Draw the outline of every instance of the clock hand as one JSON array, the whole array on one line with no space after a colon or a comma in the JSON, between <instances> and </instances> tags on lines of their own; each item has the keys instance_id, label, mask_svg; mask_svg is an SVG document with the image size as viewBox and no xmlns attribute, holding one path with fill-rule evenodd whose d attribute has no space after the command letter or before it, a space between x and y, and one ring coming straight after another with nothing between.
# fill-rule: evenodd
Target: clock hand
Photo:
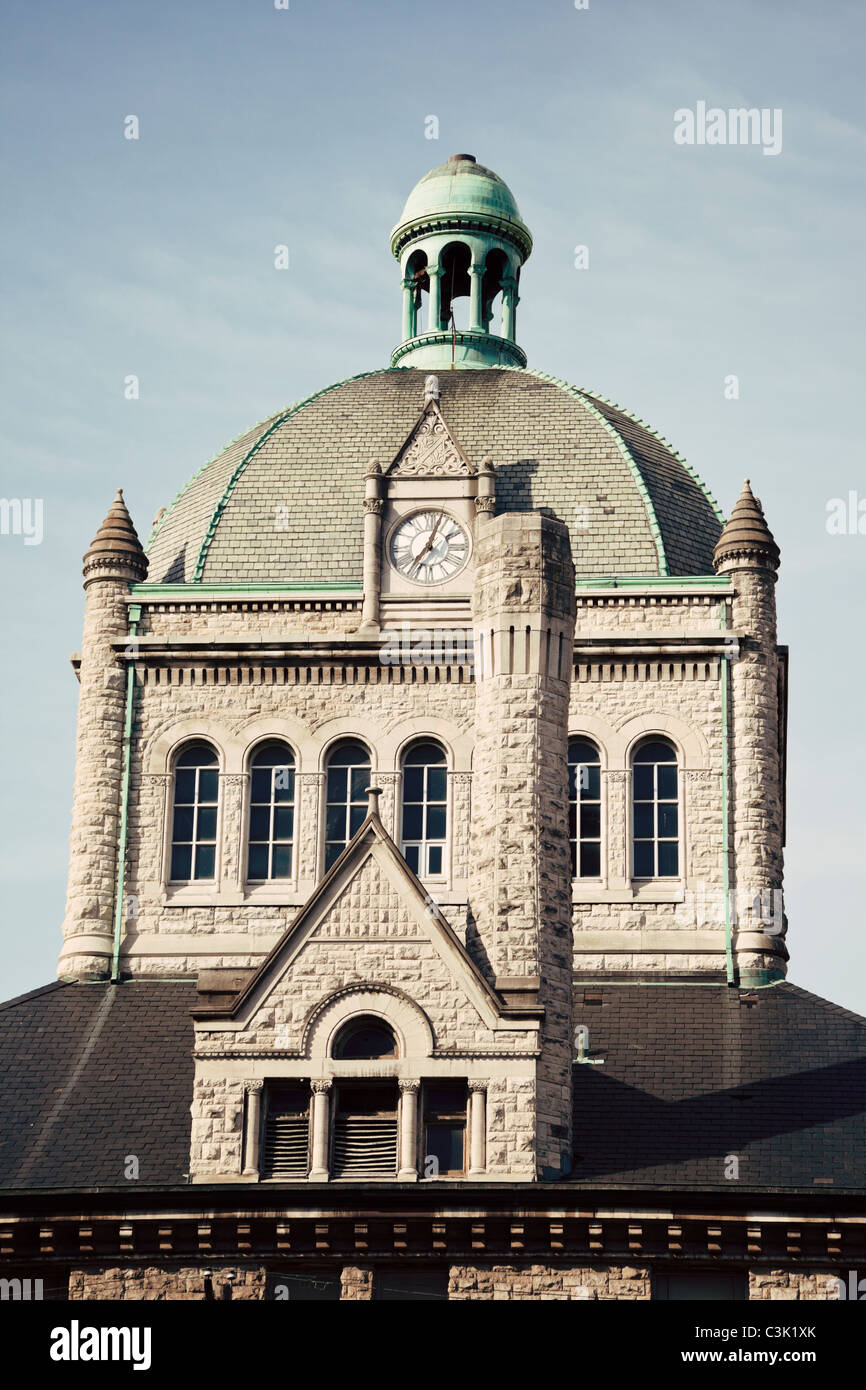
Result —
<instances>
[{"instance_id":1,"label":"clock hand","mask_svg":"<svg viewBox=\"0 0 866 1390\"><path fill-rule=\"evenodd\" d=\"M419 554L410 570L410 574L419 567L425 555L432 549L438 528L445 515L444 511L439 514L430 537L422 550Z\"/></svg>"}]
</instances>

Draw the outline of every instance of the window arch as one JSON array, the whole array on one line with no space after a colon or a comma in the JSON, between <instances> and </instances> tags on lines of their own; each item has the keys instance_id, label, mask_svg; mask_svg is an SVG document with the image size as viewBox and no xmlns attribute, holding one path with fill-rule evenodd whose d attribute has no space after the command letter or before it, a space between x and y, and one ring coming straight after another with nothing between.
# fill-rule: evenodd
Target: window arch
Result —
<instances>
[{"instance_id":1,"label":"window arch","mask_svg":"<svg viewBox=\"0 0 866 1390\"><path fill-rule=\"evenodd\" d=\"M326 798L325 871L331 867L366 818L368 800L366 790L370 783L371 760L368 749L359 740L344 740L335 746L328 755L326 766Z\"/></svg>"},{"instance_id":2,"label":"window arch","mask_svg":"<svg viewBox=\"0 0 866 1390\"><path fill-rule=\"evenodd\" d=\"M216 850L219 791L218 755L209 744L199 742L186 746L176 757L174 767L170 879L175 882L187 882L214 879L216 870Z\"/></svg>"},{"instance_id":3,"label":"window arch","mask_svg":"<svg viewBox=\"0 0 866 1390\"><path fill-rule=\"evenodd\" d=\"M440 744L431 740L411 744L402 757L402 836L401 851L410 868L421 878L438 878L446 876L447 840L447 760L445 751Z\"/></svg>"},{"instance_id":4,"label":"window arch","mask_svg":"<svg viewBox=\"0 0 866 1390\"><path fill-rule=\"evenodd\" d=\"M257 747L250 761L250 797L248 831L247 878L251 883L287 879L292 876L293 862L295 784L295 761L293 751L283 742L273 740Z\"/></svg>"},{"instance_id":5,"label":"window arch","mask_svg":"<svg viewBox=\"0 0 866 1390\"><path fill-rule=\"evenodd\" d=\"M398 1047L394 1032L384 1020L372 1015L351 1019L340 1028L335 1038L331 1051L333 1058L339 1060L376 1060L398 1057Z\"/></svg>"},{"instance_id":6,"label":"window arch","mask_svg":"<svg viewBox=\"0 0 866 1390\"><path fill-rule=\"evenodd\" d=\"M569 837L572 878L594 878L601 876L601 806L600 757L597 747L588 739L571 739L568 746L569 824Z\"/></svg>"},{"instance_id":7,"label":"window arch","mask_svg":"<svg viewBox=\"0 0 866 1390\"><path fill-rule=\"evenodd\" d=\"M447 329L451 325L455 299L470 297L470 283L469 268L472 262L472 254L469 246L463 242L452 242L445 246L440 257L441 278L440 283L440 324L429 324L430 330ZM466 324L458 325L454 324L459 328L469 326Z\"/></svg>"},{"instance_id":8,"label":"window arch","mask_svg":"<svg viewBox=\"0 0 866 1390\"><path fill-rule=\"evenodd\" d=\"M668 739L652 738L640 744L632 756L632 791L633 877L638 878L666 878L679 876L679 824L678 761L676 749Z\"/></svg>"}]
</instances>

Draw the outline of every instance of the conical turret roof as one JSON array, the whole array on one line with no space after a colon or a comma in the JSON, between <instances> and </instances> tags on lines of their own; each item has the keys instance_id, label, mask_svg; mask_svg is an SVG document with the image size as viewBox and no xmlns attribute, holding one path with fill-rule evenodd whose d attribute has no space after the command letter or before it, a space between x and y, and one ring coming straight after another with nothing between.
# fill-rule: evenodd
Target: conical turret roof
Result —
<instances>
[{"instance_id":1,"label":"conical turret roof","mask_svg":"<svg viewBox=\"0 0 866 1390\"><path fill-rule=\"evenodd\" d=\"M96 565L106 564L131 568L141 580L147 575L148 561L123 498L122 490L118 489L112 504L84 558L84 572L86 576Z\"/></svg>"},{"instance_id":2,"label":"conical turret roof","mask_svg":"<svg viewBox=\"0 0 866 1390\"><path fill-rule=\"evenodd\" d=\"M714 549L714 566L718 570L724 562L737 559L749 559L774 570L778 569L780 558L779 548L767 524L760 500L754 496L747 478L741 493Z\"/></svg>"}]
</instances>

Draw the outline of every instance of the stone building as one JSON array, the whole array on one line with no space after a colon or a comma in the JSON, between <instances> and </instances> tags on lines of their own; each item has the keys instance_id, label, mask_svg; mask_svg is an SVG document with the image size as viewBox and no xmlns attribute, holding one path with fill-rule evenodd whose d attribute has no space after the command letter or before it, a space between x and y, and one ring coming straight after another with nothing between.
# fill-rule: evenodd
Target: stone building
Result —
<instances>
[{"instance_id":1,"label":"stone building","mask_svg":"<svg viewBox=\"0 0 866 1390\"><path fill-rule=\"evenodd\" d=\"M0 1258L6 1274L76 1298L455 1298L832 1298L865 1254L862 1212L866 1093L866 1021L788 984L783 882L787 650L777 644L775 590L780 553L748 481L728 521L693 470L653 429L604 398L529 368L517 340L520 275L533 241L507 185L468 155L454 155L415 186L390 240L400 271L403 335L389 365L335 384L255 425L194 475L156 522L145 551L119 492L84 559L85 611L68 897L57 983L1 1006L5 1128L0 1148Z\"/></svg>"}]
</instances>

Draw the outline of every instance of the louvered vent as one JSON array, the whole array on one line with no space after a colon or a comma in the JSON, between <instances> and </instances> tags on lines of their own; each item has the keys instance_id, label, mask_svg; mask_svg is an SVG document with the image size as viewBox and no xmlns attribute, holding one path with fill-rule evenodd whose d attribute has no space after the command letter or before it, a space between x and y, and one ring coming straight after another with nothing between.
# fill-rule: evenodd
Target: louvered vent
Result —
<instances>
[{"instance_id":1,"label":"louvered vent","mask_svg":"<svg viewBox=\"0 0 866 1390\"><path fill-rule=\"evenodd\" d=\"M306 1096L291 1090L280 1088L270 1094L263 1146L262 1176L266 1178L287 1179L305 1179L309 1170L309 1119Z\"/></svg>"},{"instance_id":2,"label":"louvered vent","mask_svg":"<svg viewBox=\"0 0 866 1390\"><path fill-rule=\"evenodd\" d=\"M334 1177L339 1178L352 1178L395 1177L397 1168L397 1120L395 1115L384 1116L344 1114L337 1115L334 1132Z\"/></svg>"}]
</instances>

